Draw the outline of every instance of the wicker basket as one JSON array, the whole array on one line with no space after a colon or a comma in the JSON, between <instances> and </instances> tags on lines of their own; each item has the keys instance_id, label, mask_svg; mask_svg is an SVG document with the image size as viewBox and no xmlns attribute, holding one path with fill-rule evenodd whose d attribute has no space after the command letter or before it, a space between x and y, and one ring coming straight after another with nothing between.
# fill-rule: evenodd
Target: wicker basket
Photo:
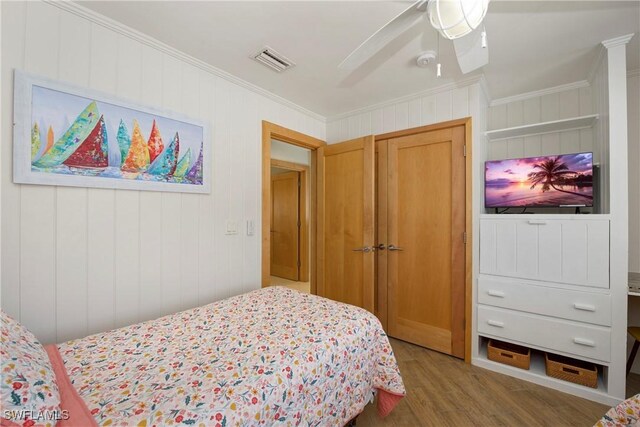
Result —
<instances>
[{"instance_id":1,"label":"wicker basket","mask_svg":"<svg viewBox=\"0 0 640 427\"><path fill-rule=\"evenodd\" d=\"M527 370L530 370L531 351L529 348L505 342L495 340L491 339L488 344L488 357L490 360L516 367Z\"/></svg>"},{"instance_id":2,"label":"wicker basket","mask_svg":"<svg viewBox=\"0 0 640 427\"><path fill-rule=\"evenodd\" d=\"M597 366L592 363L569 358L553 354L545 353L546 375L593 388L597 388L598 374Z\"/></svg>"}]
</instances>

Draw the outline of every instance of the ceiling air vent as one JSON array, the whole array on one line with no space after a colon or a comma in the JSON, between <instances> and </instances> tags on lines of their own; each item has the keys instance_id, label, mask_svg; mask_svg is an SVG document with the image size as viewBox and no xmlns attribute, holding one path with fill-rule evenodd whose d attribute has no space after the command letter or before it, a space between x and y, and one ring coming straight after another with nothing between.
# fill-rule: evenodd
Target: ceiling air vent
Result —
<instances>
[{"instance_id":1,"label":"ceiling air vent","mask_svg":"<svg viewBox=\"0 0 640 427\"><path fill-rule=\"evenodd\" d=\"M281 72L295 65L293 62L277 52L273 49L267 46L266 46L258 52L252 57L259 62L278 72Z\"/></svg>"}]
</instances>

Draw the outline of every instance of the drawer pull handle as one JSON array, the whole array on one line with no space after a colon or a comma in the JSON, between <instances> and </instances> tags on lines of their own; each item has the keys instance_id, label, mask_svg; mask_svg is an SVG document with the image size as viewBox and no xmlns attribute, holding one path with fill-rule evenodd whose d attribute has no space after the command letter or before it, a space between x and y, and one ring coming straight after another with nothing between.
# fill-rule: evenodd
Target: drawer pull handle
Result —
<instances>
[{"instance_id":1,"label":"drawer pull handle","mask_svg":"<svg viewBox=\"0 0 640 427\"><path fill-rule=\"evenodd\" d=\"M501 298L503 298L505 297L505 293L501 291L493 290L488 290L487 293L490 296Z\"/></svg>"},{"instance_id":2,"label":"drawer pull handle","mask_svg":"<svg viewBox=\"0 0 640 427\"><path fill-rule=\"evenodd\" d=\"M533 225L545 225L548 223L544 220L528 220L528 224Z\"/></svg>"},{"instance_id":3,"label":"drawer pull handle","mask_svg":"<svg viewBox=\"0 0 640 427\"><path fill-rule=\"evenodd\" d=\"M487 323L491 326L502 328L504 327L504 323L499 321L493 320L488 320Z\"/></svg>"},{"instance_id":4,"label":"drawer pull handle","mask_svg":"<svg viewBox=\"0 0 640 427\"><path fill-rule=\"evenodd\" d=\"M575 309L585 311L594 312L596 311L596 307L592 305L578 303L574 303L574 307Z\"/></svg>"},{"instance_id":5,"label":"drawer pull handle","mask_svg":"<svg viewBox=\"0 0 640 427\"><path fill-rule=\"evenodd\" d=\"M595 347L595 342L593 342L593 341L580 338L574 338L573 341L576 344L585 346L590 347Z\"/></svg>"}]
</instances>

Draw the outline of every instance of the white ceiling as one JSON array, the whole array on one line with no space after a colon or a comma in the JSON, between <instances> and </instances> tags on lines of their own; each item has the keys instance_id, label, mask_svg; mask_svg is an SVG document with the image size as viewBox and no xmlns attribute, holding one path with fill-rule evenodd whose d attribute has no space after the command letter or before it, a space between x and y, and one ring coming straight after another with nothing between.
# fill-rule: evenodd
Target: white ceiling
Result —
<instances>
[{"instance_id":1,"label":"white ceiling","mask_svg":"<svg viewBox=\"0 0 640 427\"><path fill-rule=\"evenodd\" d=\"M437 79L433 68L422 69L415 66L415 59L420 52L436 48L437 34L426 21L420 21L351 74L344 74L336 66L365 39L410 4L404 1L329 1L273 2L97 1L82 1L83 5L234 75L327 117L432 88L464 78L458 68L451 42L440 40L440 53L444 77ZM492 0L485 23L489 39L490 64L476 73L484 72L493 99L586 79L597 54L599 41L640 31L640 1L504 1ZM265 45L272 47L295 62L296 66L279 74L249 58ZM628 46L628 70L640 69L640 35L636 35Z\"/></svg>"}]
</instances>

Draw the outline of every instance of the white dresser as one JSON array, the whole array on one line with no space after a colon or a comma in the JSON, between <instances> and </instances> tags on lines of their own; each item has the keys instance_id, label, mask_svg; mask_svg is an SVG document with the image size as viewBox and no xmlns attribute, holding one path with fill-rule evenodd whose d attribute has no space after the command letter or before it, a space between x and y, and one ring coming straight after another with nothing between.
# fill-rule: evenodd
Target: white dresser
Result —
<instances>
[{"instance_id":1,"label":"white dresser","mask_svg":"<svg viewBox=\"0 0 640 427\"><path fill-rule=\"evenodd\" d=\"M601 367L601 377L606 375L606 369L611 360L612 301L609 286L609 219L602 215L483 215L480 220L480 273L477 286L476 327L481 346L486 346L487 338L493 338L526 346L540 351L532 362L531 371L518 372L518 368L506 367L509 373L546 385L560 381L545 376L541 352L549 352L595 363ZM585 393L607 393L602 378L600 388L595 390L571 383L558 383L560 389L573 392L573 388L584 389ZM494 365L481 350L481 365Z\"/></svg>"}]
</instances>

